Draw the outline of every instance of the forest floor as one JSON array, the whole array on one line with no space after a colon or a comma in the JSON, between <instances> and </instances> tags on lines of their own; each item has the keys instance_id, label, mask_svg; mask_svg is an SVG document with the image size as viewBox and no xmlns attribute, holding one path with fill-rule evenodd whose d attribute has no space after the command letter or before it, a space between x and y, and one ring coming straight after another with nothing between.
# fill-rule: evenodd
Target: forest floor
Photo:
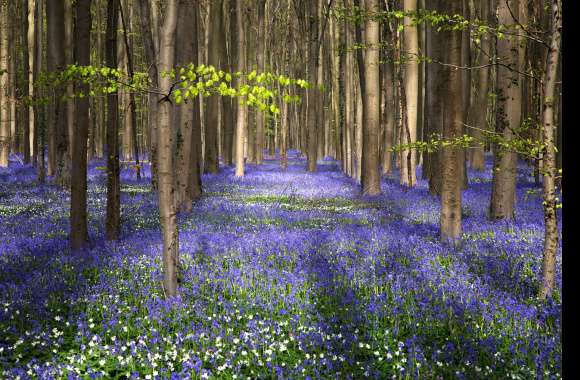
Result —
<instances>
[{"instance_id":1,"label":"forest floor","mask_svg":"<svg viewBox=\"0 0 580 380\"><path fill-rule=\"evenodd\" d=\"M421 378L507 379L558 378L561 364L561 294L546 305L536 299L541 270L543 221L540 193L524 164L518 170L516 222L490 222L486 217L491 189L491 172L469 172L469 189L463 193L463 240L461 248L453 251L438 242L439 199L429 195L426 181L421 180L414 190L403 189L396 178L382 180L383 196L361 197L358 185L341 173L336 161L321 161L315 174L305 173L305 161L292 151L288 171L280 172L278 160L268 158L263 166L248 165L244 179L235 179L232 168L222 168L219 174L203 176L204 195L189 215L179 215L181 276L179 299L165 301L161 287L161 238L156 195L151 192L148 176L138 182L128 168L122 171L122 240L105 243L106 176L103 161L90 164L89 221L92 248L81 254L71 254L67 244L70 194L50 185L36 186L34 168L13 162L8 170L0 168L0 378L143 378L147 379L216 378L298 378ZM561 249L558 254L557 288L561 289Z\"/></svg>"}]
</instances>

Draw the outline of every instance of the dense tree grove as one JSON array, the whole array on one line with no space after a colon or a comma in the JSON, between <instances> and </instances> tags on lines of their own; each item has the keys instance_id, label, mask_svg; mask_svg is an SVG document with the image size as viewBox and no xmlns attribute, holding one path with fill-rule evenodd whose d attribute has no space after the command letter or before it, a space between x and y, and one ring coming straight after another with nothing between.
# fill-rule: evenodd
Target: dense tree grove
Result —
<instances>
[{"instance_id":1,"label":"dense tree grove","mask_svg":"<svg viewBox=\"0 0 580 380\"><path fill-rule=\"evenodd\" d=\"M0 378L383 378L561 378L562 352L561 344L562 70L562 0L0 0L0 237L0 304Z\"/></svg>"}]
</instances>

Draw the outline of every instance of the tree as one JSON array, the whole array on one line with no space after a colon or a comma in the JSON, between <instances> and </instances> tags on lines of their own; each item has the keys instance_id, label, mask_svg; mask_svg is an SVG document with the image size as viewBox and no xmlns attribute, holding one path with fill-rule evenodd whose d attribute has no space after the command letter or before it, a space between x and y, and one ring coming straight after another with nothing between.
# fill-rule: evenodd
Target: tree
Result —
<instances>
[{"instance_id":1,"label":"tree","mask_svg":"<svg viewBox=\"0 0 580 380\"><path fill-rule=\"evenodd\" d=\"M70 242L73 250L77 250L83 247L88 240L87 217L87 144L89 120L89 85L79 81L75 87L75 94L83 94L75 100L75 118L74 129L75 143L73 147L73 159L71 183ZM90 65L91 0L77 0L75 6L76 19L75 26L75 58L78 65L83 66Z\"/></svg>"},{"instance_id":2,"label":"tree","mask_svg":"<svg viewBox=\"0 0 580 380\"><path fill-rule=\"evenodd\" d=\"M498 58L507 65L512 65L516 70L502 65L497 67L498 82L499 110L496 125L496 132L501 135L504 140L509 141L516 137L515 131L521 126L521 94L518 58L517 39L508 36L498 39L497 46ZM494 155L492 186L492 192L490 204L490 219L513 219L516 199L516 177L517 155L514 151L503 149L497 145L493 149ZM498 12L500 24L514 24L518 14L517 0L504 0L499 2Z\"/></svg>"},{"instance_id":3,"label":"tree","mask_svg":"<svg viewBox=\"0 0 580 380\"><path fill-rule=\"evenodd\" d=\"M207 100L207 107L205 111L206 122L205 129L205 159L204 164L206 173L216 174L219 168L218 145L218 135L219 121L218 116L221 100L219 96L210 96ZM223 69L224 63L220 54L224 31L223 24L222 0L215 0L210 2L210 29L208 47L208 64L213 66L217 69Z\"/></svg>"},{"instance_id":4,"label":"tree","mask_svg":"<svg viewBox=\"0 0 580 380\"><path fill-rule=\"evenodd\" d=\"M8 73L9 39L9 28L10 16L8 10L8 0L0 0L0 167L8 167L9 162L10 142L9 106L9 99L8 94L9 88Z\"/></svg>"},{"instance_id":5,"label":"tree","mask_svg":"<svg viewBox=\"0 0 580 380\"><path fill-rule=\"evenodd\" d=\"M557 203L556 192L556 177L554 133L556 128L554 121L554 103L561 42L562 17L561 8L561 0L552 0L552 25L550 46L545 71L545 84L543 104L543 124L542 129L545 148L543 156L543 177L545 234L543 258L543 280L540 292L540 298L545 299L552 296L555 284L556 260L556 252L558 244L558 237L556 211Z\"/></svg>"},{"instance_id":6,"label":"tree","mask_svg":"<svg viewBox=\"0 0 580 380\"><path fill-rule=\"evenodd\" d=\"M456 246L461 236L461 192L462 180L460 176L459 165L463 164L459 152L460 147L454 146L447 146L442 148L441 157L441 168L442 178L441 195L440 236L442 241ZM446 81L444 97L442 98L443 104L443 139L450 140L461 136L463 131L463 87L462 83L463 75L461 71L456 69L446 69ZM445 42L446 60L450 65L461 66L462 58L462 31L451 30L442 32L442 38ZM461 14L462 6L462 0L444 0L443 12L452 15Z\"/></svg>"},{"instance_id":7,"label":"tree","mask_svg":"<svg viewBox=\"0 0 580 380\"><path fill-rule=\"evenodd\" d=\"M317 79L319 60L318 61L319 47L319 31L318 8L318 1L311 0L308 14L309 20L309 56L310 60L308 70L310 83L318 83ZM317 138L317 122L318 98L319 94L314 94L311 90L308 94L308 116L307 163L307 170L310 172L316 172L318 147Z\"/></svg>"},{"instance_id":8,"label":"tree","mask_svg":"<svg viewBox=\"0 0 580 380\"><path fill-rule=\"evenodd\" d=\"M106 236L108 240L118 240L120 232L120 177L118 131L119 120L118 111L118 93L116 89L107 95L107 122L106 133L107 155L107 201L106 224ZM106 54L106 65L110 68L117 68L117 37L119 0L108 0L107 7Z\"/></svg>"},{"instance_id":9,"label":"tree","mask_svg":"<svg viewBox=\"0 0 580 380\"><path fill-rule=\"evenodd\" d=\"M66 89L61 83L53 88L53 100L54 114L49 125L49 138L54 139L53 149L54 165L52 169L55 176L55 182L64 187L70 186L70 162L67 152L68 147L67 134L67 120L66 105L62 98L66 95ZM65 10L63 1L47 1L46 6L47 28L47 49L48 53L47 66L49 73L57 73L63 71L66 63L65 44L65 19L64 14Z\"/></svg>"},{"instance_id":10,"label":"tree","mask_svg":"<svg viewBox=\"0 0 580 380\"><path fill-rule=\"evenodd\" d=\"M192 150L194 119L194 105L188 103L180 106L175 109L175 121L176 131L171 133L177 133L175 148L175 186L176 190L175 195L177 208L181 210L191 211L192 198L189 189L191 182L189 177L192 173L190 167L193 166L191 149ZM194 44L197 44L197 31L193 29L197 24L191 21L195 16L194 3L184 0L179 0L179 7L180 11L178 16L176 38L178 47L175 51L175 62L178 67L186 66L190 63L198 61L194 55ZM193 103L199 100L197 97L193 99Z\"/></svg>"},{"instance_id":11,"label":"tree","mask_svg":"<svg viewBox=\"0 0 580 380\"><path fill-rule=\"evenodd\" d=\"M236 137L236 155L235 160L236 168L235 173L236 177L244 177L244 140L247 112L247 106L241 99L237 108ZM243 20L244 19L243 6L243 0L236 0L236 16L238 31L238 72L245 72L246 68L246 55L245 51L246 39ZM238 87L240 87L244 83L242 78L239 78Z\"/></svg>"},{"instance_id":12,"label":"tree","mask_svg":"<svg viewBox=\"0 0 580 380\"><path fill-rule=\"evenodd\" d=\"M477 70L477 85L472 110L470 117L474 128L470 129L470 134L477 140L481 141L483 138L483 130L487 130L487 116L490 82L490 70L489 66L483 66L490 63L492 55L492 35L484 35L479 41L478 46L479 56L478 63L482 67ZM478 171L482 171L485 169L484 150L484 145L481 144L474 147L470 150L470 162L471 168ZM479 18L480 20L491 24L490 19L491 0L478 1Z\"/></svg>"},{"instance_id":13,"label":"tree","mask_svg":"<svg viewBox=\"0 0 580 380\"><path fill-rule=\"evenodd\" d=\"M380 109L380 86L379 63L379 52L378 47L380 30L378 22L368 18L366 22L365 29L366 42L369 46L366 52L366 58L364 64L364 73L363 132L363 157L361 178L363 194L372 195L377 195L381 193L380 184L379 161L379 147ZM378 0L366 0L366 10L371 13L379 12L379 7Z\"/></svg>"},{"instance_id":14,"label":"tree","mask_svg":"<svg viewBox=\"0 0 580 380\"><path fill-rule=\"evenodd\" d=\"M174 135L172 131L172 103L169 97L172 87L171 77L162 74L173 69L175 56L176 33L179 5L178 0L168 0L163 24L160 34L159 57L159 68L160 74L158 80L161 92L168 94L159 99L159 103L157 119L158 127L158 172L159 182L158 197L161 227L163 236L163 263L164 275L163 284L166 297L174 297L177 293L177 272L179 245L176 218L176 208L174 202L174 195L175 191L173 169L173 153Z\"/></svg>"},{"instance_id":15,"label":"tree","mask_svg":"<svg viewBox=\"0 0 580 380\"><path fill-rule=\"evenodd\" d=\"M29 81L31 72L30 67L29 52L30 54L29 41L29 31L28 33L29 24L28 11L29 13L28 1L22 3L21 8L22 13L21 28L22 72L23 70L21 92L24 102L22 109L22 119L21 123L22 127L22 150L24 162L26 164L30 163L31 154L30 145L30 120L29 122L31 108L28 103L27 98L28 100L30 92Z\"/></svg>"},{"instance_id":16,"label":"tree","mask_svg":"<svg viewBox=\"0 0 580 380\"><path fill-rule=\"evenodd\" d=\"M158 87L158 76L157 55L151 17L151 3L147 0L139 0L140 18L141 32L145 53L145 59L148 69L149 78L153 87ZM148 110L149 132L150 140L149 153L151 165L151 173L152 189L157 190L157 125L156 121L158 104L155 94L151 93L148 96Z\"/></svg>"},{"instance_id":17,"label":"tree","mask_svg":"<svg viewBox=\"0 0 580 380\"><path fill-rule=\"evenodd\" d=\"M257 58L257 71L261 73L265 71L265 50L266 30L264 17L266 0L257 0L258 21L257 48L256 56ZM265 114L259 111L256 115L256 125L255 148L256 164L263 164L263 153L265 141Z\"/></svg>"},{"instance_id":18,"label":"tree","mask_svg":"<svg viewBox=\"0 0 580 380\"><path fill-rule=\"evenodd\" d=\"M418 30L417 26L412 25L410 17L404 17L404 23L403 50L407 56L405 60L404 71L405 100L407 113L401 117L406 117L406 123L407 131L402 131L402 139L404 144L414 144L417 140L418 113L419 103L419 65L418 61L419 51L419 45ZM413 149L402 151L403 162L401 164L400 183L413 188L416 184L417 151ZM417 0L404 0L404 10L407 12L417 12Z\"/></svg>"}]
</instances>

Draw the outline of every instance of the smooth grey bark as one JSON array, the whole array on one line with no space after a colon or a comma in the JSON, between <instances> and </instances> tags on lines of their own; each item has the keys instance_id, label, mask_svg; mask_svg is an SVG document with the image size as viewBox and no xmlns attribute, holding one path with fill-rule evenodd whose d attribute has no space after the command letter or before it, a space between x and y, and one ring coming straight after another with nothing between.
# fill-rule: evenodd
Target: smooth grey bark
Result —
<instances>
[{"instance_id":1,"label":"smooth grey bark","mask_svg":"<svg viewBox=\"0 0 580 380\"><path fill-rule=\"evenodd\" d=\"M8 65L9 49L9 26L10 18L8 10L8 0L0 0L0 167L8 167L9 161L10 146L9 97Z\"/></svg>"},{"instance_id":2,"label":"smooth grey bark","mask_svg":"<svg viewBox=\"0 0 580 380\"><path fill-rule=\"evenodd\" d=\"M107 94L107 119L106 134L107 176L107 199L106 222L106 236L107 240L118 240L120 232L120 180L119 151L118 132L119 126L118 103L118 91ZM112 68L117 68L117 42L118 14L119 0L108 0L107 7L106 53L106 66Z\"/></svg>"},{"instance_id":3,"label":"smooth grey bark","mask_svg":"<svg viewBox=\"0 0 580 380\"><path fill-rule=\"evenodd\" d=\"M366 195L377 195L381 193L380 182L379 161L379 145L380 111L380 87L379 64L379 52L378 47L380 30L378 22L368 18L365 24L365 31L366 43L370 46L367 48L364 66L364 88L363 111L363 147L362 152L363 156L361 177L362 193ZM369 12L373 13L379 10L378 0L366 0L365 8Z\"/></svg>"},{"instance_id":4,"label":"smooth grey bark","mask_svg":"<svg viewBox=\"0 0 580 380\"><path fill-rule=\"evenodd\" d=\"M158 196L161 226L163 238L163 287L167 298L177 296L177 283L179 252L178 230L176 218L176 208L174 202L174 195L175 194L173 156L174 134L172 130L172 119L173 105L169 98L172 85L170 76L160 75L158 79L161 92L168 95L160 98L157 117L158 129L158 177L159 181ZM179 7L178 0L168 0L162 28L160 32L159 55L159 73L167 72L173 69L175 56L176 30Z\"/></svg>"},{"instance_id":5,"label":"smooth grey bark","mask_svg":"<svg viewBox=\"0 0 580 380\"><path fill-rule=\"evenodd\" d=\"M236 137L235 146L236 150L235 155L235 162L236 166L235 173L236 177L244 177L244 140L246 127L247 107L241 99L237 107ZM246 68L246 37L244 27L244 23L243 0L236 0L236 16L238 32L238 71L245 72ZM241 77L238 81L238 85L243 85L244 81Z\"/></svg>"},{"instance_id":6,"label":"smooth grey bark","mask_svg":"<svg viewBox=\"0 0 580 380\"><path fill-rule=\"evenodd\" d=\"M70 161L67 153L68 147L67 134L67 119L66 104L62 99L66 94L66 87L62 85L58 85L53 88L54 113L52 122L49 126L52 131L52 135L54 139L54 170L55 182L64 188L70 186ZM46 6L47 28L47 51L48 53L47 66L48 71L52 73L59 72L65 69L66 62L65 45L65 10L63 1L47 1Z\"/></svg>"},{"instance_id":7,"label":"smooth grey bark","mask_svg":"<svg viewBox=\"0 0 580 380\"><path fill-rule=\"evenodd\" d=\"M542 129L545 147L543 158L544 219L545 227L543 262L543 279L539 298L544 299L551 297L555 287L556 265L556 255L558 244L558 238L556 208L556 164L554 134L556 127L554 118L556 91L556 85L560 54L562 21L561 0L553 0L552 9L552 24L550 48L545 70L545 84L543 104L543 122Z\"/></svg>"},{"instance_id":8,"label":"smooth grey bark","mask_svg":"<svg viewBox=\"0 0 580 380\"><path fill-rule=\"evenodd\" d=\"M78 250L84 247L88 240L87 213L87 144L89 120L89 96L75 98L75 108L74 131L75 141L72 154L73 162L71 174L71 200L70 223L70 241L72 250ZM77 65L86 66L90 65L91 0L76 0L75 7L76 19L74 31L75 37L75 58ZM80 93L88 95L90 85L80 82L75 85L75 93Z\"/></svg>"}]
</instances>

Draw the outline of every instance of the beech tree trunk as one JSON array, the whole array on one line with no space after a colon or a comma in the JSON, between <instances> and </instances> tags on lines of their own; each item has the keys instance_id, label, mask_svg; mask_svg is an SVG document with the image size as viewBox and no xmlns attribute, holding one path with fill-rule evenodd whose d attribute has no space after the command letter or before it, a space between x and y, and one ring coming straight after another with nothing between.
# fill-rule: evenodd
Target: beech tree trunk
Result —
<instances>
[{"instance_id":1,"label":"beech tree trunk","mask_svg":"<svg viewBox=\"0 0 580 380\"><path fill-rule=\"evenodd\" d=\"M118 240L120 232L120 180L119 151L118 132L119 126L118 103L118 92L115 91L107 95L107 124L106 128L107 162L107 202L106 225L106 238L109 240ZM106 66L112 68L117 68L117 40L119 0L108 0L107 7L106 56Z\"/></svg>"},{"instance_id":2,"label":"beech tree trunk","mask_svg":"<svg viewBox=\"0 0 580 380\"><path fill-rule=\"evenodd\" d=\"M53 88L54 115L50 127L55 140L54 149L54 168L55 182L64 188L70 186L70 161L67 153L68 149L67 132L67 119L66 104L62 98L66 93L66 87L62 85L58 85ZM47 68L50 73L59 72L65 69L66 62L65 41L65 32L64 1L46 1L47 28L47 39L48 63Z\"/></svg>"},{"instance_id":3,"label":"beech tree trunk","mask_svg":"<svg viewBox=\"0 0 580 380\"><path fill-rule=\"evenodd\" d=\"M219 168L218 145L218 137L219 119L218 114L221 101L220 96L214 95L207 98L207 106L205 114L206 119L205 132L205 157L204 164L206 173L216 174ZM224 62L221 61L220 51L224 32L222 18L223 20L222 4L222 0L215 0L210 3L210 29L208 47L208 64L214 66L217 70L224 69Z\"/></svg>"},{"instance_id":4,"label":"beech tree trunk","mask_svg":"<svg viewBox=\"0 0 580 380\"><path fill-rule=\"evenodd\" d=\"M244 140L246 127L247 105L240 99L237 109L236 136L236 145L235 160L236 168L235 173L236 177L244 177ZM242 72L242 73L246 71L246 50L245 52L246 38L244 28L244 23L243 0L236 0L236 16L238 31L238 71ZM243 85L244 81L240 78L238 81L238 85Z\"/></svg>"},{"instance_id":5,"label":"beech tree trunk","mask_svg":"<svg viewBox=\"0 0 580 380\"><path fill-rule=\"evenodd\" d=\"M489 79L490 71L489 67L482 67L476 71L477 79L477 87L475 93L475 97L470 118L473 124L472 129L470 129L470 135L475 138L477 143L476 147L470 149L470 165L473 170L482 171L485 169L485 163L483 135L483 131L487 129L487 114L489 94ZM491 35L483 35L479 44L479 59L477 63L481 66L489 64L492 56L491 41ZM478 3L479 15L480 20L490 23L490 5L491 0L483 0Z\"/></svg>"},{"instance_id":6,"label":"beech tree trunk","mask_svg":"<svg viewBox=\"0 0 580 380\"><path fill-rule=\"evenodd\" d=\"M21 7L22 16L21 27L21 39L22 61L22 79L21 92L23 97L28 98L30 93L29 82L30 73L29 48L29 31L28 33L29 24L28 11L29 13L28 1L23 1ZM29 164L31 155L30 148L30 142L29 138L30 132L30 113L31 107L26 103L22 105L22 119L20 124L22 125L22 146L23 160L25 164Z\"/></svg>"},{"instance_id":7,"label":"beech tree trunk","mask_svg":"<svg viewBox=\"0 0 580 380\"><path fill-rule=\"evenodd\" d=\"M9 28L10 16L8 10L9 5L7 0L0 0L0 167L8 167L9 162L10 144L10 131L9 88L8 63L9 51Z\"/></svg>"},{"instance_id":8,"label":"beech tree trunk","mask_svg":"<svg viewBox=\"0 0 580 380\"><path fill-rule=\"evenodd\" d=\"M75 93L80 93L88 95L75 99L75 118L74 129L75 143L73 147L73 159L71 184L70 241L72 249L77 250L85 246L88 239L87 216L87 144L89 121L89 85L79 81L75 86ZM76 0L75 7L76 18L75 27L75 56L77 65L85 66L90 65L91 0Z\"/></svg>"},{"instance_id":9,"label":"beech tree trunk","mask_svg":"<svg viewBox=\"0 0 580 380\"><path fill-rule=\"evenodd\" d=\"M173 154L174 134L172 130L172 104L169 98L161 97L159 103L157 119L158 127L158 173L159 181L158 198L160 214L160 220L163 238L163 263L164 275L163 284L166 298L177 296L178 255L179 250L178 231L176 216L174 179ZM162 28L160 32L159 57L159 69L160 73L172 70L174 65L176 38L176 30L179 4L177 0L168 0ZM160 75L158 79L161 91L170 97L171 80L169 76Z\"/></svg>"},{"instance_id":10,"label":"beech tree trunk","mask_svg":"<svg viewBox=\"0 0 580 380\"><path fill-rule=\"evenodd\" d=\"M140 17L141 31L145 53L145 59L148 69L149 77L154 87L158 88L158 75L157 52L155 46L156 42L152 28L153 21L151 17L151 3L147 0L139 0ZM148 94L148 101L149 141L149 150L151 173L151 181L153 190L157 189L158 180L157 171L157 107L158 109L157 97L153 94Z\"/></svg>"},{"instance_id":11,"label":"beech tree trunk","mask_svg":"<svg viewBox=\"0 0 580 380\"><path fill-rule=\"evenodd\" d=\"M461 194L462 180L459 169L461 162L460 148L453 146L442 147L441 157L442 161L441 171L442 175L440 231L442 241L453 245L457 245L461 236ZM452 69L446 69L445 95L442 99L444 104L443 116L444 120L443 127L443 139L449 140L462 136L463 128L463 91L464 87L462 83L463 75L460 70ZM447 54L447 63L457 66L461 66L462 58L462 31L441 31ZM462 7L462 0L444 0L446 14L460 14Z\"/></svg>"},{"instance_id":12,"label":"beech tree trunk","mask_svg":"<svg viewBox=\"0 0 580 380\"><path fill-rule=\"evenodd\" d=\"M543 280L539 298L544 299L551 297L555 286L556 264L556 255L558 244L558 238L556 208L557 200L555 191L556 187L556 164L554 135L556 128L553 109L558 106L554 103L556 96L556 85L560 53L562 21L561 0L554 0L552 4L552 26L550 47L545 70L545 84L543 104L543 125L542 129L545 148L543 159L544 218L545 224L545 231L543 261Z\"/></svg>"},{"instance_id":13,"label":"beech tree trunk","mask_svg":"<svg viewBox=\"0 0 580 380\"><path fill-rule=\"evenodd\" d=\"M376 195L381 194L379 166L379 149L380 107L380 87L379 64L379 52L378 47L380 30L378 22L368 19L365 26L365 32L366 42L369 47L367 48L364 69L364 77L363 126L363 147L362 151L363 155L361 179L362 189L363 194L368 195ZM366 0L365 8L369 12L373 13L379 11L379 7L378 0Z\"/></svg>"},{"instance_id":14,"label":"beech tree trunk","mask_svg":"<svg viewBox=\"0 0 580 380\"><path fill-rule=\"evenodd\" d=\"M514 219L516 196L516 179L517 153L494 146L494 164L492 184L492 192L490 206L490 219ZM498 66L497 70L499 90L499 101L498 119L496 125L496 131L507 141L512 140L515 136L514 130L520 127L521 121L521 103L520 74L503 66ZM497 41L497 56L506 64L512 64L519 70L519 61L517 45L517 39L503 38ZM516 0L499 1L499 24L511 24L515 23L512 13L518 18L518 8Z\"/></svg>"},{"instance_id":15,"label":"beech tree trunk","mask_svg":"<svg viewBox=\"0 0 580 380\"><path fill-rule=\"evenodd\" d=\"M419 47L418 29L417 26L412 26L410 17L404 17L403 50L405 54L404 75L405 99L407 113L401 117L406 117L406 124L409 131L403 131L402 138L404 144L414 144L417 140L418 113L419 107L419 65L418 61ZM415 149L402 151L403 160L401 167L400 183L405 186L414 187L417 181L416 177L417 153ZM407 12L417 12L417 0L404 0L404 10Z\"/></svg>"},{"instance_id":16,"label":"beech tree trunk","mask_svg":"<svg viewBox=\"0 0 580 380\"><path fill-rule=\"evenodd\" d=\"M266 38L265 17L265 8L266 0L257 0L256 3L258 14L258 28L256 52L257 68L258 73L263 73L265 69L265 42ZM262 112L256 112L256 134L255 138L256 148L255 147L256 163L258 165L263 163L263 153L265 142L265 114Z\"/></svg>"}]
</instances>

